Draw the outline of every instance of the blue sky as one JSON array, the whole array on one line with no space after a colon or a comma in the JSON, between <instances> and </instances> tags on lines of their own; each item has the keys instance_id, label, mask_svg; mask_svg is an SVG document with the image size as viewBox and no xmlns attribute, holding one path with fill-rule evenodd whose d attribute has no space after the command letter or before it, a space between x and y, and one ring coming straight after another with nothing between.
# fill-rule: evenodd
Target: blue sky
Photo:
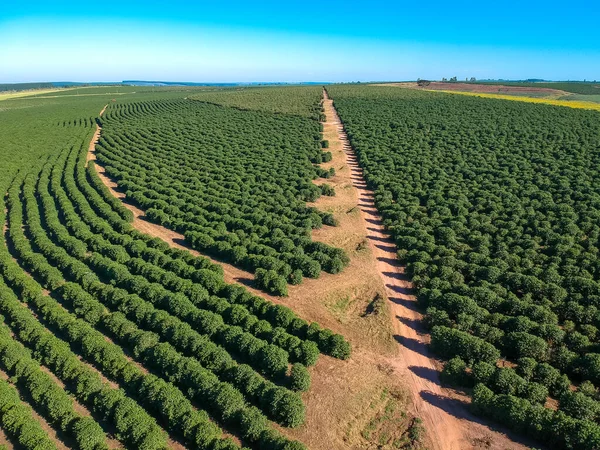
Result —
<instances>
[{"instance_id":1,"label":"blue sky","mask_svg":"<svg viewBox=\"0 0 600 450\"><path fill-rule=\"evenodd\" d=\"M598 29L600 6L589 0L566 6L550 1L476 3L472 2L401 1L359 2L331 0L320 2L229 2L133 1L106 0L101 2L45 1L18 2L9 0L0 7L0 82L45 81L120 81L126 79L146 79L176 81L344 81L401 80L421 78L464 77L519 79L525 78L568 79L600 79L600 33Z\"/></svg>"}]
</instances>

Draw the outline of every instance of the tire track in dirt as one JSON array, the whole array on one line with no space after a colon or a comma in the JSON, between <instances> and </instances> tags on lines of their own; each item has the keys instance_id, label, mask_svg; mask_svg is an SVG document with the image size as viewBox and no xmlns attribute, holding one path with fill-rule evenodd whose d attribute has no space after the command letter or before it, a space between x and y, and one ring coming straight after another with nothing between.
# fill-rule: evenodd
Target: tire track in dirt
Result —
<instances>
[{"instance_id":1,"label":"tire track in dirt","mask_svg":"<svg viewBox=\"0 0 600 450\"><path fill-rule=\"evenodd\" d=\"M400 357L391 359L387 362L404 375L411 393L416 413L422 418L432 448L438 450L462 450L472 448L507 448L516 449L527 448L522 445L513 442L505 435L491 430L467 410L465 402L450 395L450 391L442 387L439 380L438 363L431 356L428 349L429 337L422 323L422 316L418 311L416 299L411 281L396 256L397 249L395 243L386 230L381 217L374 204L374 194L368 187L340 119L331 100L324 91L324 104L327 121L337 127L338 137L342 143L346 160L352 174L352 182L357 194L357 203L367 231L367 237L376 262L377 269L383 281L390 304L393 323L394 338L399 344Z\"/></svg>"}]
</instances>

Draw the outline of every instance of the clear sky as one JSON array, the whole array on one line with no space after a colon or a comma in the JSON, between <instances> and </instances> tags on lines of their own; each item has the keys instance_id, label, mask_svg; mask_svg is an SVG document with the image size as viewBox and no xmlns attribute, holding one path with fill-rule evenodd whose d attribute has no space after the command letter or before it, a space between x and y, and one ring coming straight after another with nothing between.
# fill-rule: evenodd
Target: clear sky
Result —
<instances>
[{"instance_id":1,"label":"clear sky","mask_svg":"<svg viewBox=\"0 0 600 450\"><path fill-rule=\"evenodd\" d=\"M118 81L129 79L211 82L258 81L360 81L453 77L501 78L508 79L541 78L557 80L577 79L600 80L600 2L587 0L572 3L534 0L515 2L390 1L256 2L183 2L179 0L147 1L25 1L3 0L0 9L0 82L53 81Z\"/></svg>"}]
</instances>

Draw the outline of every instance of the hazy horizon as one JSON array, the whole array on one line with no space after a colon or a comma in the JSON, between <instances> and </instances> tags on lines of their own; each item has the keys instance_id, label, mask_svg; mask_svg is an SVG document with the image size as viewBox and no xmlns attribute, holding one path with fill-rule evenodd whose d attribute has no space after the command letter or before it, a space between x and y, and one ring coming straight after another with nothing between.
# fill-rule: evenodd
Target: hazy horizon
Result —
<instances>
[{"instance_id":1,"label":"hazy horizon","mask_svg":"<svg viewBox=\"0 0 600 450\"><path fill-rule=\"evenodd\" d=\"M581 13L576 20L557 18L556 4L534 1L524 5L514 2L500 6L483 4L459 5L435 1L403 5L393 2L384 2L368 7L335 0L327 3L305 2L300 6L270 2L254 6L241 2L231 2L221 5L171 2L166 9L163 3L134 1L123 4L108 0L94 9L82 10L80 4L70 1L48 3L35 1L24 4L8 3L0 14L0 82L139 80L222 82L388 81L449 78L508 79L589 80L600 79L600 34L593 31L600 7L588 0L577 5Z\"/></svg>"},{"instance_id":2,"label":"hazy horizon","mask_svg":"<svg viewBox=\"0 0 600 450\"><path fill-rule=\"evenodd\" d=\"M341 81L339 82L324 80L290 81L268 80L234 81L227 82L217 81L173 80L124 80L120 81L110 80L83 80L79 81L67 80L53 80L11 81L6 81L0 82L0 84L10 85L29 84L42 84L46 83L59 85L73 83L73 87L95 87L115 85L116 86L145 86L140 83L147 83L150 87L154 85L158 85L162 83L166 86L180 86L227 85L292 85L325 84L388 83L400 83L415 82L420 79L391 80L387 80ZM541 79L533 77L525 79L490 78L482 79L476 79L477 82L523 82L560 83L600 83L600 80L575 79L569 80L559 80ZM456 83L472 82L471 80L457 79ZM440 82L440 79L423 79L423 80Z\"/></svg>"}]
</instances>

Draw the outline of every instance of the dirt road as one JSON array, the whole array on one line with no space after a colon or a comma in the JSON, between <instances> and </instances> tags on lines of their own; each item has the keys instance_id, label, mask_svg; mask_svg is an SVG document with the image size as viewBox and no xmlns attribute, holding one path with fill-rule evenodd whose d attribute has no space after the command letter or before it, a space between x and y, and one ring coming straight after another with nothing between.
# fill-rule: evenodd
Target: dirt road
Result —
<instances>
[{"instance_id":1,"label":"dirt road","mask_svg":"<svg viewBox=\"0 0 600 450\"><path fill-rule=\"evenodd\" d=\"M95 146L98 142L100 135L101 131L101 127L96 123L96 129L88 147L87 161L94 159L95 159L95 155L93 153L95 149ZM108 105L108 104L103 107L99 114L100 118L104 113Z\"/></svg>"},{"instance_id":2,"label":"dirt road","mask_svg":"<svg viewBox=\"0 0 600 450\"><path fill-rule=\"evenodd\" d=\"M427 345L429 338L421 322L422 317L417 308L416 299L412 291L412 285L405 272L405 268L399 264L396 255L397 248L383 226L382 219L374 204L373 192L368 189L362 173L332 101L325 92L324 106L327 122L336 124L339 138L342 142L347 163L351 170L353 185L357 193L358 203L379 273L384 283L392 312L394 337L399 344L399 357L389 361L408 382L417 414L422 418L433 449L442 450L461 450L473 448L527 448L509 440L506 435L491 430L468 412L463 401L453 398L448 390L441 387L435 360L431 358Z\"/></svg>"},{"instance_id":3,"label":"dirt road","mask_svg":"<svg viewBox=\"0 0 600 450\"><path fill-rule=\"evenodd\" d=\"M368 232L367 237L375 257L378 270L385 285L387 295L391 303L394 334L400 345L400 357L393 361L393 365L406 374L412 385L413 400L417 413L423 420L427 431L436 449L461 450L470 446L462 432L462 424L451 414L425 401L422 396L444 396L433 361L428 354L426 337L421 332L420 315L416 310L416 300L412 292L412 286L396 258L396 246L385 230L380 216L374 204L373 193L368 189L362 173L331 99L325 94L325 110L328 121L332 120L337 126L340 139L343 143L347 163L352 171L352 181L358 195L358 204Z\"/></svg>"}]
</instances>

